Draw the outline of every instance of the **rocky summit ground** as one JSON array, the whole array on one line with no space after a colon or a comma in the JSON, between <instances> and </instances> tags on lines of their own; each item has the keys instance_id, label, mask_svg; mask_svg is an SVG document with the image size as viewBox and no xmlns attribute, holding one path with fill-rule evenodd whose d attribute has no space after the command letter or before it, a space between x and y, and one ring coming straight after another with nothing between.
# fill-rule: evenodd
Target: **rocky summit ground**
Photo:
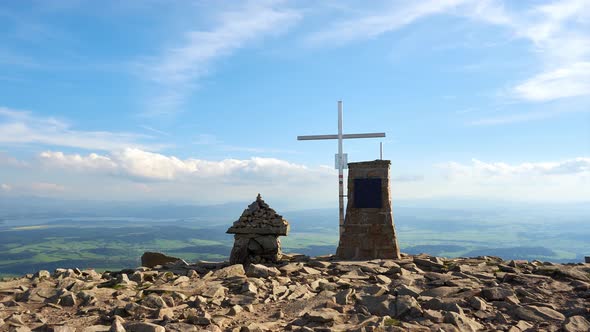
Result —
<instances>
[{"instance_id":1,"label":"rocky summit ground","mask_svg":"<svg viewBox=\"0 0 590 332\"><path fill-rule=\"evenodd\" d=\"M279 264L269 266L253 264L249 266L202 262L195 264L179 262L150 269L143 267L115 272L98 273L93 270L59 269L52 273L46 271L0 282L0 330L7 331L338 331L590 331L590 264L561 265L536 261L506 261L493 257L447 259L427 256L405 256L400 260L338 261L331 257L311 258L292 254Z\"/></svg>"}]
</instances>

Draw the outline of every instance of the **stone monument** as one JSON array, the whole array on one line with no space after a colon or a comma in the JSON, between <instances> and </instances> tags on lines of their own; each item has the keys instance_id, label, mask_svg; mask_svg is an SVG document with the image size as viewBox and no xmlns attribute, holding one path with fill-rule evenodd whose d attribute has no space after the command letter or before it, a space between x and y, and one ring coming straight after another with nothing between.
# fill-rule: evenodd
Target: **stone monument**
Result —
<instances>
[{"instance_id":1,"label":"stone monument","mask_svg":"<svg viewBox=\"0 0 590 332\"><path fill-rule=\"evenodd\" d=\"M243 264L256 263L275 262L279 261L282 255L280 241L278 237L288 235L290 227L288 221L278 214L264 202L264 201L259 193L256 200L246 208L240 217L226 232L230 234L234 234L234 245L230 257L230 264Z\"/></svg>"},{"instance_id":2,"label":"stone monument","mask_svg":"<svg viewBox=\"0 0 590 332\"><path fill-rule=\"evenodd\" d=\"M374 161L348 163L348 200L345 220L340 238L336 256L341 259L354 260L385 259L400 259L400 254L395 231L392 210L390 187L390 160L376 160Z\"/></svg>"}]
</instances>

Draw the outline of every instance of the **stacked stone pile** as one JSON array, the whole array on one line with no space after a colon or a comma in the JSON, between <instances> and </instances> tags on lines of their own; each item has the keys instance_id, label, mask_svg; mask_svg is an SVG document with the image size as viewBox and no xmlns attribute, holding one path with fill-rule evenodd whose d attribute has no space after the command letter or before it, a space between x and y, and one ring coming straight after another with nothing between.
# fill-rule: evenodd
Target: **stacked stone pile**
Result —
<instances>
[{"instance_id":1,"label":"stacked stone pile","mask_svg":"<svg viewBox=\"0 0 590 332\"><path fill-rule=\"evenodd\" d=\"M238 234L252 234L252 233L264 235L270 234L275 235L280 235L284 236L288 235L289 227L289 223L263 200L260 194L258 194L256 200L245 209L239 219L228 229L227 233Z\"/></svg>"},{"instance_id":2,"label":"stacked stone pile","mask_svg":"<svg viewBox=\"0 0 590 332\"><path fill-rule=\"evenodd\" d=\"M289 229L289 223L266 203L258 193L256 200L246 208L240 217L226 232L234 235L234 246L231 253L230 259L230 263L237 264L276 262L281 259L281 246L278 236L284 236L288 235Z\"/></svg>"},{"instance_id":3,"label":"stacked stone pile","mask_svg":"<svg viewBox=\"0 0 590 332\"><path fill-rule=\"evenodd\" d=\"M447 259L423 255L402 257L396 260L339 261L332 257L312 257L285 255L279 264L229 265L223 262L190 264L180 261L152 268L142 267L115 272L98 273L93 270L59 269L53 272L45 271L0 282L0 331L116 331L232 331L508 331L590 331L590 264L555 264L546 262L508 261L493 257Z\"/></svg>"}]
</instances>

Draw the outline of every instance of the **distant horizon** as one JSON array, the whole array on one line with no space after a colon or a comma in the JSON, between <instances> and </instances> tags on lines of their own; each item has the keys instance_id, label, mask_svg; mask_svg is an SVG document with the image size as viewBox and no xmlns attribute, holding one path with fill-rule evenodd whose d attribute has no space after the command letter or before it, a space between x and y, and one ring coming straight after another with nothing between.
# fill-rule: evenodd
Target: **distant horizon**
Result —
<instances>
[{"instance_id":1,"label":"distant horizon","mask_svg":"<svg viewBox=\"0 0 590 332\"><path fill-rule=\"evenodd\" d=\"M178 207L201 208L223 208L227 207L246 208L255 198L243 200L237 200L206 204L198 202L167 200L112 200L98 199L94 200L66 198L57 198L38 196L12 196L0 201L0 206L3 210L0 216L12 213L11 209L26 207L28 212L49 207L54 208L52 212L58 214L62 211L66 212L78 209L82 212L87 209L99 209L112 207L125 208L147 208ZM482 210L480 211L504 209L527 211L536 210L558 214L563 212L590 215L590 200L563 202L498 200L499 199L448 197L438 197L434 198L404 199L392 199L395 216L396 208L430 209L463 211ZM264 200L279 213L333 210L337 219L338 203L324 205L310 206L306 204L300 205L292 205L289 200L269 200L263 195ZM38 205L43 202L47 205Z\"/></svg>"},{"instance_id":2,"label":"distant horizon","mask_svg":"<svg viewBox=\"0 0 590 332\"><path fill-rule=\"evenodd\" d=\"M211 260L228 259L234 236L225 232L239 217L251 201L215 206L175 205L161 204L72 204L68 201L45 204L41 200L0 200L0 257L0 275L32 273L40 269L54 269L58 267L87 267L126 268L134 266L143 251L160 251L189 261L197 259ZM412 207L394 203L393 214L399 245L403 252L415 254L422 253L446 257L464 257L471 255L493 255L505 258L578 263L588 255L587 239L590 235L590 204L556 206L552 205L492 205L484 207L471 204L425 207L424 201ZM286 210L270 200L269 205L291 223L291 230L288 236L280 238L285 251L314 255L334 254L338 241L338 212L336 207L320 209Z\"/></svg>"}]
</instances>

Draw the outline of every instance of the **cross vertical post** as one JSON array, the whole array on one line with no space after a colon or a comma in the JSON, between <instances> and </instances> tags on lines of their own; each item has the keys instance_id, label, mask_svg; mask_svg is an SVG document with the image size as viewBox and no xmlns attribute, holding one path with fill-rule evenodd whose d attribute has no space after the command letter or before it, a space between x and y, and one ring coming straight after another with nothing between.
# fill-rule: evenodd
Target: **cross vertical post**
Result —
<instances>
[{"instance_id":1,"label":"cross vertical post","mask_svg":"<svg viewBox=\"0 0 590 332\"><path fill-rule=\"evenodd\" d=\"M343 123L343 108L342 101L338 101L338 156L339 186L339 234L342 235L344 222L344 200L343 177L343 135L342 131Z\"/></svg>"}]
</instances>

